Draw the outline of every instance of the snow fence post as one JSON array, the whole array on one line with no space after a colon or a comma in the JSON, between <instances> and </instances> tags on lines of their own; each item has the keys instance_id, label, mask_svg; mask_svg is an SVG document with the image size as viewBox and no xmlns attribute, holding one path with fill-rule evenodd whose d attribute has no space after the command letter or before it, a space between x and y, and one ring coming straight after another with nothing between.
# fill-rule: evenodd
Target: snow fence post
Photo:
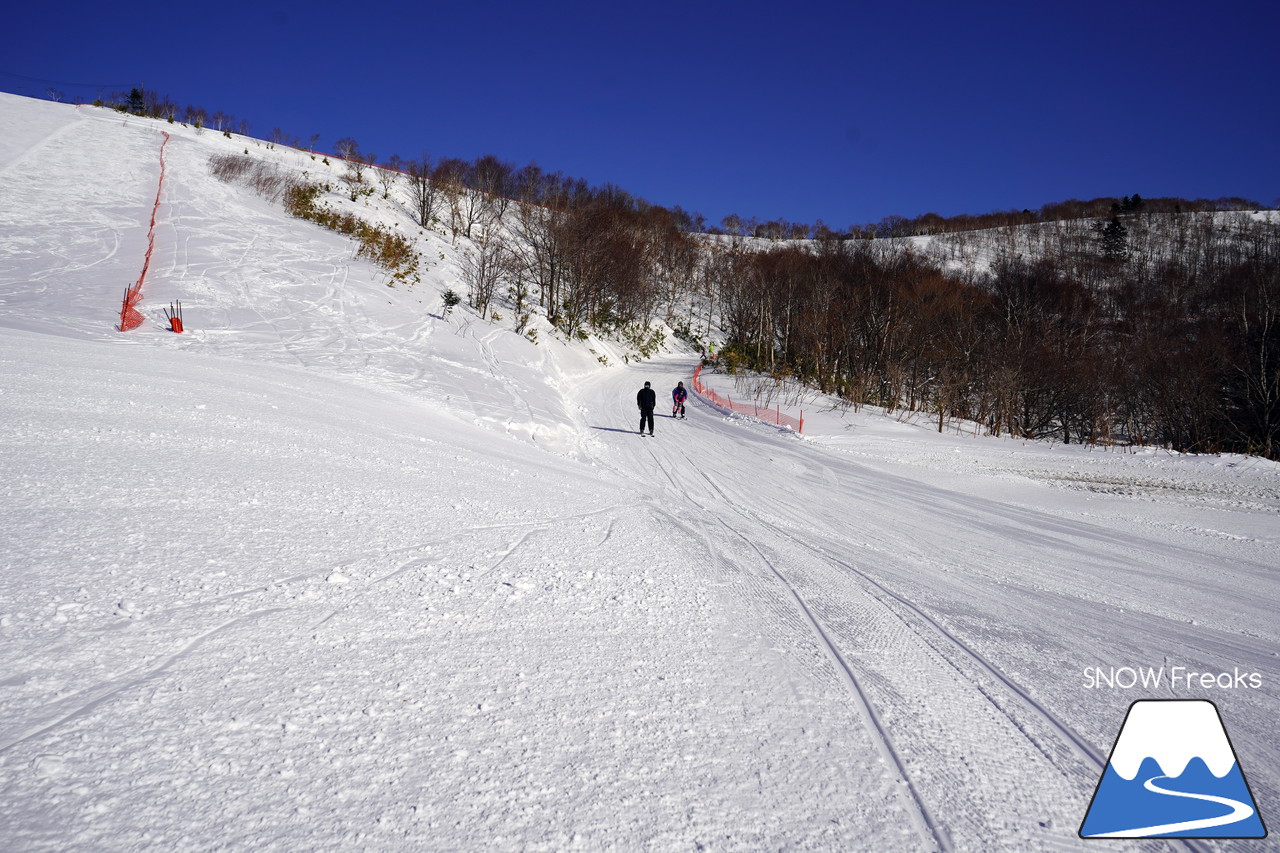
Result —
<instances>
[{"instance_id":1,"label":"snow fence post","mask_svg":"<svg viewBox=\"0 0 1280 853\"><path fill-rule=\"evenodd\" d=\"M183 323L181 313L181 301L170 304L169 308L164 311L169 320L171 329L175 333L183 333Z\"/></svg>"}]
</instances>

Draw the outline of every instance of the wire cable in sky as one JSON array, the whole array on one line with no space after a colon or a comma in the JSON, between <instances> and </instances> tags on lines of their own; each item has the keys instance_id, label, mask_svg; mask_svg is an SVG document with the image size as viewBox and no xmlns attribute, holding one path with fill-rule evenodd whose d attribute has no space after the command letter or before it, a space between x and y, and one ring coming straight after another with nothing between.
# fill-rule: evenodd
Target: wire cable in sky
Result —
<instances>
[{"instance_id":1,"label":"wire cable in sky","mask_svg":"<svg viewBox=\"0 0 1280 853\"><path fill-rule=\"evenodd\" d=\"M34 82L56 85L103 88L128 86L133 84L121 83L81 83L51 80L33 77L0 70L0 76L4 76L17 78Z\"/></svg>"}]
</instances>

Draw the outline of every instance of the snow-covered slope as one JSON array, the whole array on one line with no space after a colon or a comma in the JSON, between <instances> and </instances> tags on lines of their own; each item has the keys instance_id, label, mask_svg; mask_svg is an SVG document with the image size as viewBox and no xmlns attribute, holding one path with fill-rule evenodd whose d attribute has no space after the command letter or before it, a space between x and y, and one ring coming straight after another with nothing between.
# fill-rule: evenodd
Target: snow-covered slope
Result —
<instances>
[{"instance_id":1,"label":"snow-covered slope","mask_svg":"<svg viewBox=\"0 0 1280 853\"><path fill-rule=\"evenodd\" d=\"M1274 813L1280 781L1276 740L1280 471L1259 459L1100 452L969 436L806 401L806 438L692 403L686 422L660 418L655 440L634 435L634 391L647 379L664 391L694 368L687 356L603 368L589 351L543 337L539 344L461 310L441 320L438 291L456 284L454 247L422 234L430 267L422 285L391 288L346 242L208 174L210 152L248 150L296 169L320 169L308 156L103 111L0 96L0 516L0 839L6 849L519 850L1062 850L1084 845L1075 835L1129 702L1151 696L1215 700L1265 820ZM142 329L115 332L121 294L141 268L163 129L172 134ZM1097 670L1164 666L1202 673L1257 672L1259 686L1098 687ZM188 332L176 336L156 321L170 300L183 301Z\"/></svg>"}]
</instances>

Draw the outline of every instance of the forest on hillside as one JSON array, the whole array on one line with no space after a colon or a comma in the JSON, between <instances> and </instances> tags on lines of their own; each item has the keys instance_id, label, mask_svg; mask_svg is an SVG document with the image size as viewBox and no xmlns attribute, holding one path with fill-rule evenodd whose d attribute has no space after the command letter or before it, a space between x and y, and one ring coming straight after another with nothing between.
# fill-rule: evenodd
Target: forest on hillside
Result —
<instances>
[{"instance_id":1,"label":"forest on hillside","mask_svg":"<svg viewBox=\"0 0 1280 853\"><path fill-rule=\"evenodd\" d=\"M780 380L798 380L853 404L931 413L941 430L952 418L975 422L993 434L1068 442L1159 445L1182 451L1239 451L1280 459L1280 222L1244 212L1118 210L1105 219L1048 221L917 239L858 238L827 233L815 239L768 240L736 234L712 236L690 231L679 212L648 204L613 186L597 187L530 165L518 170L484 157L472 164L419 160L391 177L384 194L402 193L417 224L438 226L465 245L463 273L469 304L484 317L499 303L514 314L520 332L535 310L569 338L595 333L628 339L643 352L653 345L651 326L661 320L692 346L723 339L721 362L730 370L755 370ZM367 176L353 168L347 178L360 185Z\"/></svg>"},{"instance_id":2,"label":"forest on hillside","mask_svg":"<svg viewBox=\"0 0 1280 853\"><path fill-rule=\"evenodd\" d=\"M1278 458L1280 444L1280 221L1188 202L1147 206L1136 195L1093 207L1108 218L1044 220L976 231L944 232L925 241L822 233L815 238L770 240L738 233L709 235L690 229L687 215L644 202L614 186L599 187L530 165L519 169L485 156L472 163L421 159L407 165L404 179L416 222L442 224L455 240L468 240L463 269L469 303L484 316L499 301L515 314L520 332L535 309L569 338L594 333L628 339L644 352L653 322L662 321L693 346L721 337L723 364L809 384L849 403L932 413L941 430L951 418L975 422L993 434L1076 443L1134 443L1191 451L1238 451Z\"/></svg>"},{"instance_id":3,"label":"forest on hillside","mask_svg":"<svg viewBox=\"0 0 1280 853\"><path fill-rule=\"evenodd\" d=\"M596 334L623 338L647 354L656 344L659 320L694 347L719 339L725 369L759 371L779 381L797 380L856 405L930 413L941 429L954 419L976 423L992 434L1075 443L1144 444L1198 452L1233 451L1280 458L1280 220L1249 199L1104 198L1048 204L1038 210L945 218L933 214L842 229L729 216L713 228L699 215L653 205L613 185L598 186L529 164L518 168L488 154L471 162L455 158L379 159L348 138L338 142L349 197L377 192L400 205L420 227L436 227L464 246L462 267L467 301L484 317L501 304L521 333L537 311L568 339ZM203 110L137 97L129 108L158 117L207 119ZM379 250L404 258L404 246L379 233ZM276 130L271 144L303 146ZM296 208L292 212L320 221L334 217ZM313 205L324 187L299 193ZM246 171L222 161L214 170Z\"/></svg>"},{"instance_id":4,"label":"forest on hillside","mask_svg":"<svg viewBox=\"0 0 1280 853\"><path fill-rule=\"evenodd\" d=\"M1091 223L1071 222L983 235L987 264L957 267L943 260L955 246L942 241L919 252L910 242L829 240L762 248L746 246L716 255L710 262L720 286L730 358L773 375L793 375L849 401L933 413L941 430L950 417L977 422L993 434L1087 443L1138 443L1191 451L1240 451L1277 458L1280 423L1280 225L1247 214L1133 214Z\"/></svg>"}]
</instances>

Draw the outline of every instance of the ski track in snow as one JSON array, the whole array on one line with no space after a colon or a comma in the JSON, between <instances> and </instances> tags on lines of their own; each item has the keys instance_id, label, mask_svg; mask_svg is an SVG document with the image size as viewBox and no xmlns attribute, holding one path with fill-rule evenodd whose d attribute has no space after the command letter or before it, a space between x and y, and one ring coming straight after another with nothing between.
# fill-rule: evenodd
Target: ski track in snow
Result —
<instances>
[{"instance_id":1,"label":"ski track in snow","mask_svg":"<svg viewBox=\"0 0 1280 853\"><path fill-rule=\"evenodd\" d=\"M154 257L141 308L152 322L126 336L112 330L122 291L139 273L157 168L158 123L0 95L0 199L0 439L5 567L0 579L0 823L6 849L1019 850L1097 849L1075 835L1131 693L1082 688L1083 667L1181 664L1200 671L1259 670L1262 689L1215 693L1264 816L1277 800L1275 570L1280 544L1280 468L1265 462L1108 454L937 434L881 415L810 411L804 439L689 398L687 421L658 417L656 439L635 439L635 389L651 379L661 394L694 367L680 355L602 368L593 352L543 334L539 346L460 307L448 320L436 316L439 290L458 285L455 247L424 233L424 283L392 289L342 238L284 216L276 206L208 175L209 153L250 151L285 168L340 179L308 155L174 126ZM1137 850L1258 850L1257 843L1179 839L1141 842ZM169 300L182 300L189 333L169 335L157 321ZM394 219L394 206L372 198L359 214Z\"/></svg>"},{"instance_id":2,"label":"ski track in snow","mask_svg":"<svg viewBox=\"0 0 1280 853\"><path fill-rule=\"evenodd\" d=\"M742 537L744 542L754 550L786 589L834 665L843 675L862 715L875 736L876 745L886 766L892 765L899 777L897 781L905 790L910 818L924 840L940 850L948 851L952 849L949 835L932 813L911 779L911 775L888 730L881 720L851 665L842 655L822 624L788 578L766 554L748 538Z\"/></svg>"},{"instance_id":3,"label":"ski track in snow","mask_svg":"<svg viewBox=\"0 0 1280 853\"><path fill-rule=\"evenodd\" d=\"M246 620L274 612L279 612L279 608L268 608L231 619L183 643L179 649L166 657L158 664L135 677L132 672L110 682L87 689L59 703L73 708L64 714L60 708L52 713L59 717L34 731L13 736L0 744L0 754L23 742L45 734L70 721L86 714L128 690L132 690L164 673L175 663L184 658L206 640ZM81 700L86 694L92 697L87 701Z\"/></svg>"}]
</instances>

